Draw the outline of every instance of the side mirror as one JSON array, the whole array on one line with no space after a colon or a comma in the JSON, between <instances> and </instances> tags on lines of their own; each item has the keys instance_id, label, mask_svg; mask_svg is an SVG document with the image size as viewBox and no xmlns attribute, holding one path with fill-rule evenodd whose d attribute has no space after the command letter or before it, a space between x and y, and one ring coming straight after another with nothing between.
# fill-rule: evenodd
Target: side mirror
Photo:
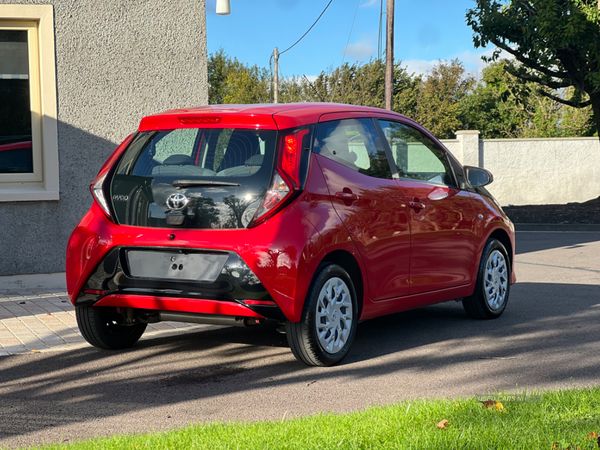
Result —
<instances>
[{"instance_id":1,"label":"side mirror","mask_svg":"<svg viewBox=\"0 0 600 450\"><path fill-rule=\"evenodd\" d=\"M485 169L477 167L469 166L464 166L466 177L472 187L482 187L491 184L493 181L493 176L490 172Z\"/></svg>"}]
</instances>

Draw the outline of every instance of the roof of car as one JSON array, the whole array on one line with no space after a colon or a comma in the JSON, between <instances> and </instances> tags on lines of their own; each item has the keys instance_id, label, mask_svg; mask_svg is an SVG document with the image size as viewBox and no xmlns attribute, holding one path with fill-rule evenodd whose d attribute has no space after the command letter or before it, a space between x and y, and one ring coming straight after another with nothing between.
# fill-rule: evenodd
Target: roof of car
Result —
<instances>
[{"instance_id":1,"label":"roof of car","mask_svg":"<svg viewBox=\"0 0 600 450\"><path fill-rule=\"evenodd\" d=\"M270 129L282 129L300 126L320 121L324 115L331 115L331 121L339 114L354 116L382 116L405 117L397 113L376 108L334 103L316 103L247 104L241 105L234 104L222 105L212 105L170 110L143 118L140 124L139 131L143 131L189 127L208 126L246 127Z\"/></svg>"}]
</instances>

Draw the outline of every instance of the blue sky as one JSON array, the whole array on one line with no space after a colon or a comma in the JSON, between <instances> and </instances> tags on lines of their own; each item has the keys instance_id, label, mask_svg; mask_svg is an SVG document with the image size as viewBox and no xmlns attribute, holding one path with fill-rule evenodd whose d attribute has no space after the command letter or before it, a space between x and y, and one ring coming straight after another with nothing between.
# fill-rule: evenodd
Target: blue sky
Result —
<instances>
[{"instance_id":1,"label":"blue sky","mask_svg":"<svg viewBox=\"0 0 600 450\"><path fill-rule=\"evenodd\" d=\"M242 62L267 67L274 47L278 47L280 52L292 45L312 24L330 0L231 0L231 15L221 17L215 13L216 0L206 0L208 53L213 53L222 47L229 56L236 57ZM409 68L409 72L425 73L440 59L460 59L468 70L479 71L484 65L480 58L483 53L490 54L492 49L475 49L472 40L472 31L465 21L466 10L474 6L474 0L395 0L395 58ZM303 40L280 58L280 72L285 76L300 75L315 76L328 69L337 67L343 62L365 62L378 54L378 35L381 0L333 0L331 5L317 24ZM356 18L350 35L354 14Z\"/></svg>"}]
</instances>

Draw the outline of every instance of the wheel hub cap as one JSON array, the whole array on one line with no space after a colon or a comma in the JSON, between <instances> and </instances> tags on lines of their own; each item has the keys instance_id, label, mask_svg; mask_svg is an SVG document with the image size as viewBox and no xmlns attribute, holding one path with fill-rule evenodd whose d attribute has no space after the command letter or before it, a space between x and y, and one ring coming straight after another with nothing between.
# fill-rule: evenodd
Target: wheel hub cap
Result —
<instances>
[{"instance_id":1,"label":"wheel hub cap","mask_svg":"<svg viewBox=\"0 0 600 450\"><path fill-rule=\"evenodd\" d=\"M334 354L342 350L350 335L352 324L353 314L352 301L349 289L345 282L339 278L335 277L328 280L322 288L319 294L316 310L316 322L317 334L319 342L324 351L331 354Z\"/></svg>"},{"instance_id":2,"label":"wheel hub cap","mask_svg":"<svg viewBox=\"0 0 600 450\"><path fill-rule=\"evenodd\" d=\"M488 257L486 262L484 282L485 298L491 310L496 311L502 308L506 300L508 285L508 270L505 257L500 251L494 250Z\"/></svg>"}]
</instances>

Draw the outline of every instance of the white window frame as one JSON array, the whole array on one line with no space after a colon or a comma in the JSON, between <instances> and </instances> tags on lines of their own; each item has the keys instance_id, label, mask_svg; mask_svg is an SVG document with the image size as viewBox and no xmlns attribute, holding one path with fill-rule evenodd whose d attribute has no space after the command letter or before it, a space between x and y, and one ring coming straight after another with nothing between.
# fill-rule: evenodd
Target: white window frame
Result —
<instances>
[{"instance_id":1,"label":"white window frame","mask_svg":"<svg viewBox=\"0 0 600 450\"><path fill-rule=\"evenodd\" d=\"M59 170L58 147L55 50L53 5L0 5L0 28L26 30L28 34L30 94L31 98L32 126L33 173L19 174L0 174L0 202L55 200L59 200Z\"/></svg>"}]
</instances>

